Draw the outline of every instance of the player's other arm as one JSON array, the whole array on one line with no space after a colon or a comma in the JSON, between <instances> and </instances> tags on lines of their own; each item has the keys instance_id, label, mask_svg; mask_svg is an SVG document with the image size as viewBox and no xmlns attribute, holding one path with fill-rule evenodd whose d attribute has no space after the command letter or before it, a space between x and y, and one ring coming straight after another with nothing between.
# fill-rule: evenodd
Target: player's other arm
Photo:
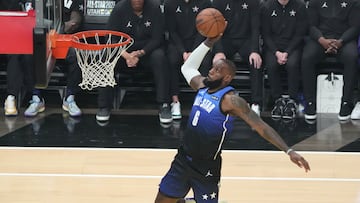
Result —
<instances>
[{"instance_id":1,"label":"player's other arm","mask_svg":"<svg viewBox=\"0 0 360 203\"><path fill-rule=\"evenodd\" d=\"M234 94L230 93L225 95L221 106L223 111L239 117L243 119L247 123L251 126L251 128L255 130L265 139L281 150L287 153L290 157L291 161L300 167L305 169L306 172L310 170L309 164L302 156L298 154L293 150L288 147L288 146L276 131L266 123L254 112L250 109L246 101L242 98Z\"/></svg>"},{"instance_id":2,"label":"player's other arm","mask_svg":"<svg viewBox=\"0 0 360 203\"><path fill-rule=\"evenodd\" d=\"M221 35L220 36L213 38L208 38L203 42L191 53L189 57L181 67L181 71L187 82L193 89L197 90L205 86L203 82L204 78L198 70L205 56L210 49L214 44L216 41L220 39Z\"/></svg>"}]
</instances>

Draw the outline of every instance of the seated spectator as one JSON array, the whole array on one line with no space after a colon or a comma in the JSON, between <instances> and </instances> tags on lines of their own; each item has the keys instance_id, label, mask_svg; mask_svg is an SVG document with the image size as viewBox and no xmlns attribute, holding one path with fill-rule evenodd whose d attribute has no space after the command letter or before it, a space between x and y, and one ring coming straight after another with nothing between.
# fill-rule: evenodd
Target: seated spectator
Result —
<instances>
[{"instance_id":1,"label":"seated spectator","mask_svg":"<svg viewBox=\"0 0 360 203\"><path fill-rule=\"evenodd\" d=\"M357 120L360 119L360 94L358 94L359 98L358 97L358 101L355 106L351 114L351 119ZM358 44L358 65L360 69L360 37L359 35ZM357 82L360 83L359 77ZM359 89L358 91L360 91ZM359 75L359 72L358 73Z\"/></svg>"},{"instance_id":2,"label":"seated spectator","mask_svg":"<svg viewBox=\"0 0 360 203\"><path fill-rule=\"evenodd\" d=\"M156 91L156 99L159 105L159 118L161 123L168 123L172 122L172 116L170 107L168 63L165 54L163 45L164 43L164 21L159 4L153 1L141 0L122 0L117 3L111 13L107 25L107 29L122 32L131 36L134 40L134 44L126 51L122 55L117 64L117 68L144 68L151 69L153 73ZM99 88L98 105L99 109L96 116L97 121L104 122L108 121L110 117L110 112L112 107L113 97L113 88L109 87Z\"/></svg>"},{"instance_id":3,"label":"seated spectator","mask_svg":"<svg viewBox=\"0 0 360 203\"><path fill-rule=\"evenodd\" d=\"M180 69L183 64L191 53L205 38L199 34L196 28L195 23L196 16L202 9L210 7L212 3L208 0L190 1L169 0L165 2L165 9L166 29L169 33L169 39L167 51L167 55L170 67L170 94L172 97L171 110L173 119L179 119L182 117L179 99L179 85ZM211 56L209 52L201 65L200 72L203 74L207 74L208 70L211 66Z\"/></svg>"},{"instance_id":4,"label":"seated spectator","mask_svg":"<svg viewBox=\"0 0 360 203\"><path fill-rule=\"evenodd\" d=\"M267 0L262 8L262 34L264 41L264 58L270 83L271 95L275 102L271 114L274 119L284 118L287 119L292 119L296 117L297 109L297 98L300 82L299 78L300 72L300 63L302 51L302 47L303 39L306 33L307 20L305 6L304 2L300 0ZM281 75L281 69L287 70L288 96L284 98L283 96L285 93L282 88Z\"/></svg>"},{"instance_id":5,"label":"seated spectator","mask_svg":"<svg viewBox=\"0 0 360 203\"><path fill-rule=\"evenodd\" d=\"M16 101L22 98L17 98L22 88L26 92L30 91L29 87L34 87L34 78L32 77L33 69L33 59L32 55L26 55L14 54L12 55L8 55L7 66L6 70L7 72L7 96L4 105L4 110L5 116L18 116L18 111ZM0 1L0 6L1 10L18 11L27 11L23 2L13 1Z\"/></svg>"},{"instance_id":6,"label":"seated spectator","mask_svg":"<svg viewBox=\"0 0 360 203\"><path fill-rule=\"evenodd\" d=\"M75 96L80 90L79 84L81 79L81 71L77 64L77 60L75 50L71 47L65 60L63 61L60 60L61 65L68 69L67 78L67 89L66 94L63 101L62 108L69 113L70 116L80 116L82 112L75 102ZM69 34L75 33L79 28L81 24L82 20L82 15L80 9L80 0L74 0L64 4L63 12L64 33ZM25 111L25 116L32 117L45 110L45 101L41 94L41 89L34 89L33 92L32 99L29 106Z\"/></svg>"},{"instance_id":7,"label":"seated spectator","mask_svg":"<svg viewBox=\"0 0 360 203\"><path fill-rule=\"evenodd\" d=\"M359 2L354 0L343 2L335 0L321 1L323 0L310 0L308 7L308 12L310 27L310 38L306 43L303 52L301 63L304 96L307 103L305 109L305 119L316 119L316 80L317 76L316 69L316 64L322 60L328 55L334 55L344 66L343 76L344 78L343 93L341 103L340 111L338 115L339 120L344 121L349 119L353 108L353 93L357 77L358 60L357 47L357 40L360 28L359 24L360 14Z\"/></svg>"},{"instance_id":8,"label":"seated spectator","mask_svg":"<svg viewBox=\"0 0 360 203\"><path fill-rule=\"evenodd\" d=\"M260 24L260 0L246 0L242 1L234 0L213 0L213 6L223 14L228 24L220 41L215 44L213 52L215 53L213 61L223 58L231 59L238 52L249 66L251 81L251 109L260 115L260 107L262 104L263 80L262 66L262 61L259 50Z\"/></svg>"}]
</instances>

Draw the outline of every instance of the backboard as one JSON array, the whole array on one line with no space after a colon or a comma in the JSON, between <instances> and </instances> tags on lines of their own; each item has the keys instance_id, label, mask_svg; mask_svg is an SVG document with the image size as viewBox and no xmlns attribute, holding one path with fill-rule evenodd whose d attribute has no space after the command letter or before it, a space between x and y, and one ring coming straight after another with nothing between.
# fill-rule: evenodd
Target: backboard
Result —
<instances>
[{"instance_id":1,"label":"backboard","mask_svg":"<svg viewBox=\"0 0 360 203\"><path fill-rule=\"evenodd\" d=\"M28 0L26 1L15 1L15 10L13 6L7 10L0 11L0 44L1 42L0 50L0 54L33 54L34 58L34 72L36 84L35 83L36 88L47 88L48 79L55 65L55 60L52 56L50 42L49 44L48 34L50 30L60 31L62 24L62 6L63 0Z\"/></svg>"}]
</instances>

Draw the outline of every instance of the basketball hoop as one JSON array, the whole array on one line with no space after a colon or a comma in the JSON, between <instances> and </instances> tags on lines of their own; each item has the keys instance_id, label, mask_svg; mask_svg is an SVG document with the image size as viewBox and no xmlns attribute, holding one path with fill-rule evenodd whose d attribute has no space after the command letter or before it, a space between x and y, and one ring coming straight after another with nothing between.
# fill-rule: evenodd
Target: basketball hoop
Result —
<instances>
[{"instance_id":1,"label":"basketball hoop","mask_svg":"<svg viewBox=\"0 0 360 203\"><path fill-rule=\"evenodd\" d=\"M71 35L62 35L58 34L54 31L50 32L51 40L52 53L55 58L65 58L69 47L73 47L76 51L77 58L79 66L82 72L82 81L79 85L82 89L89 90L99 87L109 86L114 87L116 83L114 76L114 69L116 64L122 53L128 49L133 43L133 39L127 34L121 32L106 30L92 30L75 33Z\"/></svg>"}]
</instances>

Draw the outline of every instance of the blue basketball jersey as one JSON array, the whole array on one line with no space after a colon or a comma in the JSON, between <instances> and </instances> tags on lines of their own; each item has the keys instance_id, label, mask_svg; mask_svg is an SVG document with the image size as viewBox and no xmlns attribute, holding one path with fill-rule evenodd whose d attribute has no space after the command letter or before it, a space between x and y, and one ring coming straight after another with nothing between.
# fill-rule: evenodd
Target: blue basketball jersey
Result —
<instances>
[{"instance_id":1,"label":"blue basketball jersey","mask_svg":"<svg viewBox=\"0 0 360 203\"><path fill-rule=\"evenodd\" d=\"M183 148L191 157L202 159L216 159L221 150L222 145L227 135L232 131L234 118L228 114L224 114L221 110L221 101L226 93L235 89L232 87L228 86L213 93L208 93L208 88L203 88L199 90L195 98L189 118L187 126L187 130L184 137L184 143Z\"/></svg>"}]
</instances>

